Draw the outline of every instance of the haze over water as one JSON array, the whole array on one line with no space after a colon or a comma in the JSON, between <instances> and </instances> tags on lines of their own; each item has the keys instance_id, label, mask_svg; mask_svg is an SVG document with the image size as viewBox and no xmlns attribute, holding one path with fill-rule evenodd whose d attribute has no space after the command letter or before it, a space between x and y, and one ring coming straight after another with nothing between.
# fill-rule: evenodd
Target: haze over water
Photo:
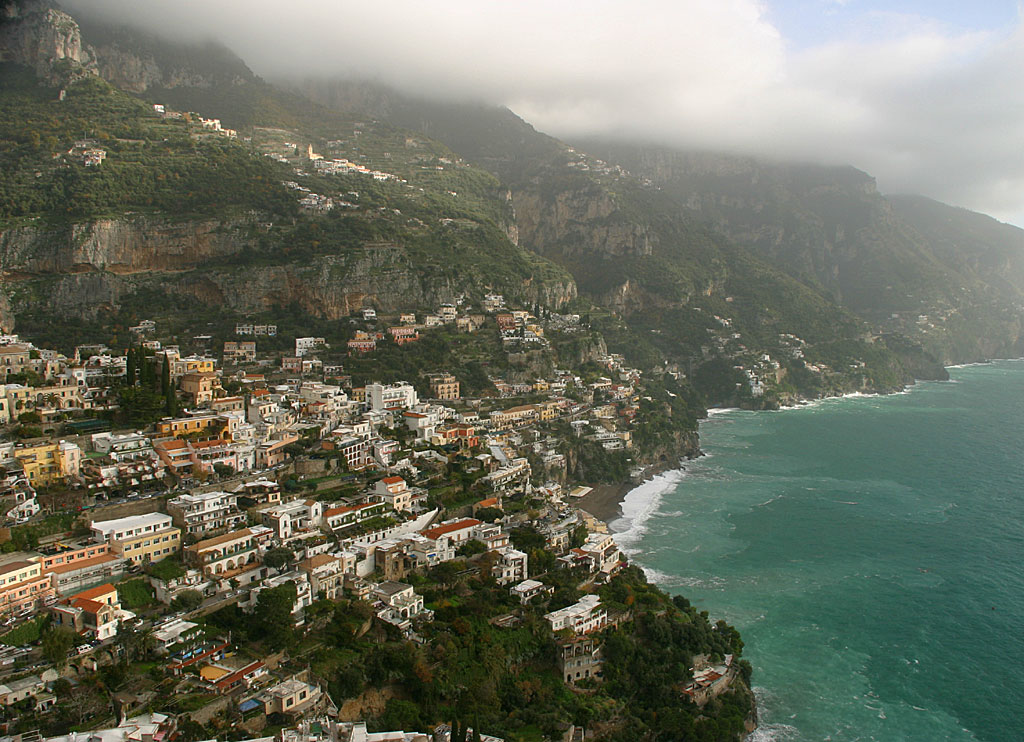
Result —
<instances>
[{"instance_id":1,"label":"haze over water","mask_svg":"<svg viewBox=\"0 0 1024 742\"><path fill-rule=\"evenodd\" d=\"M725 412L701 426L702 446L709 456L687 464L685 476L669 474L632 492L624 505L625 517L613 525L624 547L662 586L741 629L761 705L759 740L1024 740L1024 447L1024 362L1008 361L951 370L952 382L921 383L908 394L830 400L805 408L775 412Z\"/></svg>"}]
</instances>

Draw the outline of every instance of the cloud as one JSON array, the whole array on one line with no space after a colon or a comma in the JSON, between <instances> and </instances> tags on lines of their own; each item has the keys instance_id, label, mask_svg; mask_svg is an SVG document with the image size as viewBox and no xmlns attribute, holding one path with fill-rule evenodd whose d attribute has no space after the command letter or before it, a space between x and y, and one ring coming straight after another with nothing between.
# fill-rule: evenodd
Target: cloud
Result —
<instances>
[{"instance_id":1,"label":"cloud","mask_svg":"<svg viewBox=\"0 0 1024 742\"><path fill-rule=\"evenodd\" d=\"M474 0L365 2L342 0L296 0L292 2L179 0L69 0L65 5L190 41L215 37L234 49L259 74L270 77L332 75L372 77L409 92L506 104L541 130L565 138L583 135L631 136L673 145L854 165L876 176L883 191L921 193L1024 225L1024 33L1019 27L1001 32L960 31L946 24L894 13L873 13L847 38L795 48L769 20L769 5L757 0L581 0L481 3Z\"/></svg>"}]
</instances>

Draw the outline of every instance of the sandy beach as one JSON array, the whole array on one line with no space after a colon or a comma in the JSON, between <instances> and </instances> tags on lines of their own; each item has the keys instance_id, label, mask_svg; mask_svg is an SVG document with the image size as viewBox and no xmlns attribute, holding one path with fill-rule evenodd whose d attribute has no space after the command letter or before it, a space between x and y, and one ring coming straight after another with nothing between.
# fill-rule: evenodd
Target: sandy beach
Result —
<instances>
[{"instance_id":1,"label":"sandy beach","mask_svg":"<svg viewBox=\"0 0 1024 742\"><path fill-rule=\"evenodd\" d=\"M621 516L621 504L628 492L636 486L632 481L618 484L603 484L595 485L592 491L582 498L573 500L572 504L590 514L596 518L609 524Z\"/></svg>"},{"instance_id":2,"label":"sandy beach","mask_svg":"<svg viewBox=\"0 0 1024 742\"><path fill-rule=\"evenodd\" d=\"M682 461L672 464L665 462L647 467L638 481L628 481L616 484L598 484L593 486L593 490L585 496L573 501L574 505L608 524L622 516L621 504L629 492L661 473L682 467Z\"/></svg>"}]
</instances>

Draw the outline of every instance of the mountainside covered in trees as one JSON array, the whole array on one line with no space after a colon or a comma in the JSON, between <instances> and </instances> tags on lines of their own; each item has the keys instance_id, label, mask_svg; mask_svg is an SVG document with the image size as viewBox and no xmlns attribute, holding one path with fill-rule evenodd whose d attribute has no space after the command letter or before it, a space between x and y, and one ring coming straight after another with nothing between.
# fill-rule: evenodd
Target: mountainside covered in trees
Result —
<instances>
[{"instance_id":1,"label":"mountainside covered in trees","mask_svg":"<svg viewBox=\"0 0 1024 742\"><path fill-rule=\"evenodd\" d=\"M171 306L214 306L243 317L286 306L331 321L369 305L395 312L493 288L527 304L584 310L609 347L645 367L677 369L697 382L709 403L747 403L852 390L895 389L914 378L942 377L941 363L1020 353L1019 230L937 204L959 226L954 238L911 200L888 200L877 193L871 178L855 170L764 163L744 158L594 142L573 147L538 132L505 109L421 101L367 83L326 81L274 86L252 74L243 62L217 46L182 47L136 31L46 16L58 30L50 32L37 16L8 19L0 36L3 59L31 66L42 86L8 66L3 77L5 106L0 252L11 321L38 328L50 311L71 311L105 322L159 296ZM305 147L394 176L383 182L356 175L321 176L305 157ZM239 136L229 140L154 114L144 101L221 120ZM62 153L86 132L110 151L101 169L78 168ZM329 214L301 212L285 181L339 199L359 197ZM749 399L740 372L767 356L773 360L765 399ZM62 73L68 81L62 102L53 83Z\"/></svg>"}]
</instances>

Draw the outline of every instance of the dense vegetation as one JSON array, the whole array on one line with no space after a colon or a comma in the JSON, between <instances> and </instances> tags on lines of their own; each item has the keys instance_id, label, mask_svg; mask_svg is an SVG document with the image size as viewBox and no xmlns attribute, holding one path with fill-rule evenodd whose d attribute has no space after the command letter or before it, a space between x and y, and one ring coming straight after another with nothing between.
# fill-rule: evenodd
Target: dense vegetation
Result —
<instances>
[{"instance_id":1,"label":"dense vegetation","mask_svg":"<svg viewBox=\"0 0 1024 742\"><path fill-rule=\"evenodd\" d=\"M377 729L426 729L452 719L515 742L559 736L568 719L611 740L734 740L742 732L753 698L743 685L702 710L685 699L680 688L689 679L693 656L704 654L719 662L725 654L741 654L743 645L736 631L722 622L713 625L682 598L671 598L647 583L639 568L628 568L599 591L609 609L633 618L602 633L606 653L605 680L575 691L563 683L557 665L556 639L539 615L577 600L580 575L564 569L549 573L542 579L558 588L550 602L524 609L487 575L465 576L461 567L448 563L423 576L412 575L409 579L435 612L435 621L421 626L418 633L430 643L423 645L401 639L396 631L371 628L369 606L361 602L318 603L310 610L316 628L304 637L293 630L287 618L295 588L286 585L261 592L254 621L246 618L233 606L209 616L209 627L271 649L288 648L292 654L308 658L317 674L328 679L329 692L338 704L369 691L383 693L388 699L385 710L370 726ZM493 618L521 613L511 627L494 625ZM529 546L520 534L521 548Z\"/></svg>"},{"instance_id":2,"label":"dense vegetation","mask_svg":"<svg viewBox=\"0 0 1024 742\"><path fill-rule=\"evenodd\" d=\"M29 71L5 62L0 69L0 219L39 215L55 218L80 219L121 213L130 209L155 209L182 215L254 209L280 214L295 214L295 201L279 183L286 171L276 163L256 156L244 147L219 136L193 134L187 120L163 120L144 103L117 90L98 77L87 77L69 85L60 101L57 90L40 87ZM68 153L79 140L106 151L107 157L99 166L83 166L81 149L74 155Z\"/></svg>"}]
</instances>

